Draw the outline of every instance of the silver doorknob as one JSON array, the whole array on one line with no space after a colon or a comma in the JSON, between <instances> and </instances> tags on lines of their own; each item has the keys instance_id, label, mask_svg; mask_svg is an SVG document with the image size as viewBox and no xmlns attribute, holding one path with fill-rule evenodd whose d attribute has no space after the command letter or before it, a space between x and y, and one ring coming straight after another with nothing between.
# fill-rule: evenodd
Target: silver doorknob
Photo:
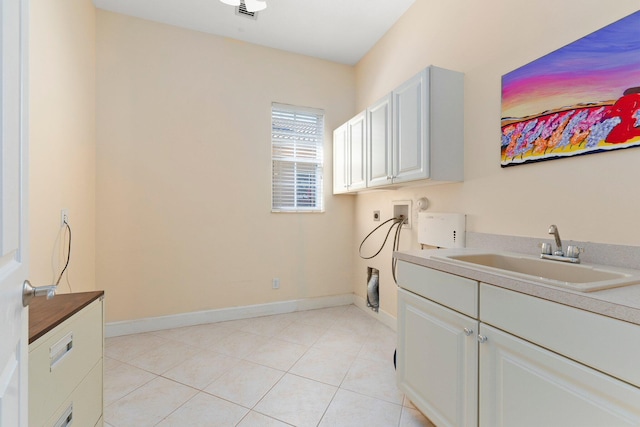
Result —
<instances>
[{"instance_id":1,"label":"silver doorknob","mask_svg":"<svg viewBox=\"0 0 640 427\"><path fill-rule=\"evenodd\" d=\"M483 343L487 341L488 339L487 337L482 335L478 335L477 340L479 341L477 342Z\"/></svg>"},{"instance_id":2,"label":"silver doorknob","mask_svg":"<svg viewBox=\"0 0 640 427\"><path fill-rule=\"evenodd\" d=\"M26 307L28 306L33 298L42 296L46 296L47 299L50 299L54 297L57 289L56 285L43 286L37 287L33 287L29 281L30 280L25 280L23 284L23 294L22 298L23 306Z\"/></svg>"},{"instance_id":3,"label":"silver doorknob","mask_svg":"<svg viewBox=\"0 0 640 427\"><path fill-rule=\"evenodd\" d=\"M466 336L471 336L473 334L473 330L469 328L464 328L464 332Z\"/></svg>"}]
</instances>

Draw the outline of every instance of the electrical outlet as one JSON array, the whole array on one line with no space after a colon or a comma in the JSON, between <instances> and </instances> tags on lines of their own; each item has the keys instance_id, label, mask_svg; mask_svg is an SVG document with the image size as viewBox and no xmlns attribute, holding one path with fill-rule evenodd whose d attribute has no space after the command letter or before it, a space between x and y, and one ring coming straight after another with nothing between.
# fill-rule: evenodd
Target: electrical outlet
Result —
<instances>
[{"instance_id":1,"label":"electrical outlet","mask_svg":"<svg viewBox=\"0 0 640 427\"><path fill-rule=\"evenodd\" d=\"M375 210L374 212L373 210L373 221L380 221L380 212L379 210Z\"/></svg>"},{"instance_id":2,"label":"electrical outlet","mask_svg":"<svg viewBox=\"0 0 640 427\"><path fill-rule=\"evenodd\" d=\"M280 279L278 278L273 278L272 281L272 288L275 289L279 289L280 287Z\"/></svg>"},{"instance_id":3,"label":"electrical outlet","mask_svg":"<svg viewBox=\"0 0 640 427\"><path fill-rule=\"evenodd\" d=\"M69 224L69 210L67 209L62 209L61 212L61 219L60 226L63 227L65 226L65 222L67 224Z\"/></svg>"}]
</instances>

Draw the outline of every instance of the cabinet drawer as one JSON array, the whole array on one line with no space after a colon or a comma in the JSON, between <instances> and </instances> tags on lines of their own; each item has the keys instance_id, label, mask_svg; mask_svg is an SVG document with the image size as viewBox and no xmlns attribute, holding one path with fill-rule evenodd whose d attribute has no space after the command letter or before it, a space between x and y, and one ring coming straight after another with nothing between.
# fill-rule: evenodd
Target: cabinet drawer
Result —
<instances>
[{"instance_id":1,"label":"cabinet drawer","mask_svg":"<svg viewBox=\"0 0 640 427\"><path fill-rule=\"evenodd\" d=\"M93 426L97 425L102 416L103 394L103 367L102 360L100 360L72 393L45 424L46 427L86 426Z\"/></svg>"},{"instance_id":2,"label":"cabinet drawer","mask_svg":"<svg viewBox=\"0 0 640 427\"><path fill-rule=\"evenodd\" d=\"M604 316L482 283L480 287L480 318L483 323L489 324L615 377L640 387L640 369L638 369L638 356L640 352L640 326L632 324Z\"/></svg>"},{"instance_id":3,"label":"cabinet drawer","mask_svg":"<svg viewBox=\"0 0 640 427\"><path fill-rule=\"evenodd\" d=\"M29 346L29 398L30 408L29 417L31 426L39 426L44 425L49 416L57 410L102 358L103 344L103 319L102 300L97 300L52 330Z\"/></svg>"},{"instance_id":4,"label":"cabinet drawer","mask_svg":"<svg viewBox=\"0 0 640 427\"><path fill-rule=\"evenodd\" d=\"M403 261L398 261L397 266L397 280L400 287L439 303L452 309L477 319L478 313L478 282L465 278Z\"/></svg>"}]
</instances>

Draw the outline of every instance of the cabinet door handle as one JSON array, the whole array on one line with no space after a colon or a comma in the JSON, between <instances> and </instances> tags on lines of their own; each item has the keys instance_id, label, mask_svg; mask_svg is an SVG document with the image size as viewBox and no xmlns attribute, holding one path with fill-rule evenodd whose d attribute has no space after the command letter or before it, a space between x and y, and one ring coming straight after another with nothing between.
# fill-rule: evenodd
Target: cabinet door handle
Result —
<instances>
[{"instance_id":1,"label":"cabinet door handle","mask_svg":"<svg viewBox=\"0 0 640 427\"><path fill-rule=\"evenodd\" d=\"M466 336L470 336L472 335L474 331L472 329L468 328L464 328L464 332Z\"/></svg>"},{"instance_id":2,"label":"cabinet door handle","mask_svg":"<svg viewBox=\"0 0 640 427\"><path fill-rule=\"evenodd\" d=\"M487 341L488 339L487 337L482 335L478 335L477 340L481 343L483 343Z\"/></svg>"}]
</instances>

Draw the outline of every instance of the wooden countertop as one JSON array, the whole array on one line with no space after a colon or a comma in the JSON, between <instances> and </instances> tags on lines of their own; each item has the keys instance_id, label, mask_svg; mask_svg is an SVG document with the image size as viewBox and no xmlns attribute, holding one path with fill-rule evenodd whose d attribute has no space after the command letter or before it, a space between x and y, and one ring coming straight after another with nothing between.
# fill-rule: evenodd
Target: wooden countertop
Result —
<instances>
[{"instance_id":1,"label":"wooden countertop","mask_svg":"<svg viewBox=\"0 0 640 427\"><path fill-rule=\"evenodd\" d=\"M60 294L49 300L44 297L33 298L29 307L29 345L33 342L97 299L103 297L105 291L94 291L87 292Z\"/></svg>"}]
</instances>

